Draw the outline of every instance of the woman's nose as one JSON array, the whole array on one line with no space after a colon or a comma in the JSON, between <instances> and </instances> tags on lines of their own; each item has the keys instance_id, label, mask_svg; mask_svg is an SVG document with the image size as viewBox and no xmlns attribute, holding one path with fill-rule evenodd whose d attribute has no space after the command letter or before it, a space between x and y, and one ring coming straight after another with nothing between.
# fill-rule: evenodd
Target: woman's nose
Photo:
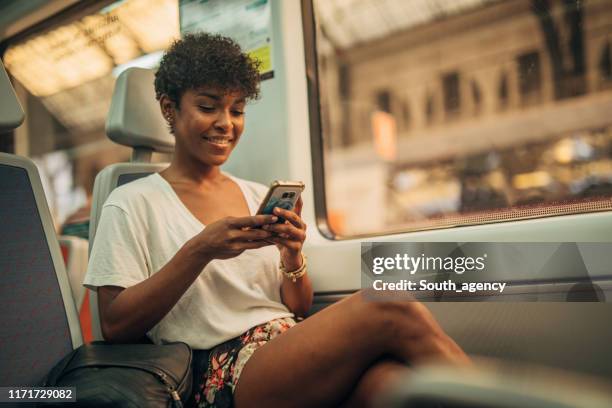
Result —
<instances>
[{"instance_id":1,"label":"woman's nose","mask_svg":"<svg viewBox=\"0 0 612 408\"><path fill-rule=\"evenodd\" d=\"M222 110L224 111L220 111L214 124L217 128L221 129L226 132L232 129L233 127L233 121L232 123L230 112L228 111Z\"/></svg>"}]
</instances>

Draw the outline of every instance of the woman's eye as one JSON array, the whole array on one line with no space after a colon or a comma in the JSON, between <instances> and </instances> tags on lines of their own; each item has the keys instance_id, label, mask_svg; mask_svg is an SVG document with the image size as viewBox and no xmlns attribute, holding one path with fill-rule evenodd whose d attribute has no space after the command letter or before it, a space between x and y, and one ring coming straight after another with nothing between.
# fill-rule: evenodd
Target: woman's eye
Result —
<instances>
[{"instance_id":1,"label":"woman's eye","mask_svg":"<svg viewBox=\"0 0 612 408\"><path fill-rule=\"evenodd\" d=\"M237 110L233 110L232 113L233 115L238 116L244 115L245 112L243 111Z\"/></svg>"},{"instance_id":2,"label":"woman's eye","mask_svg":"<svg viewBox=\"0 0 612 408\"><path fill-rule=\"evenodd\" d=\"M199 106L200 110L201 110L205 112L212 112L216 109L215 108L210 106L201 105Z\"/></svg>"}]
</instances>

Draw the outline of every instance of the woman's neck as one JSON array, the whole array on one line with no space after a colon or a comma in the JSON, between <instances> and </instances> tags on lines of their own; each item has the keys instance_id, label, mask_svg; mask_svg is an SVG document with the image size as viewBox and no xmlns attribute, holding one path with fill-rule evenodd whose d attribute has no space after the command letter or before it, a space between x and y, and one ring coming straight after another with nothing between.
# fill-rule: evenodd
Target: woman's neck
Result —
<instances>
[{"instance_id":1,"label":"woman's neck","mask_svg":"<svg viewBox=\"0 0 612 408\"><path fill-rule=\"evenodd\" d=\"M175 154L169 167L164 170L160 173L169 183L186 183L193 184L197 186L203 186L221 181L225 178L221 171L220 166L210 165L198 161L181 158Z\"/></svg>"}]
</instances>

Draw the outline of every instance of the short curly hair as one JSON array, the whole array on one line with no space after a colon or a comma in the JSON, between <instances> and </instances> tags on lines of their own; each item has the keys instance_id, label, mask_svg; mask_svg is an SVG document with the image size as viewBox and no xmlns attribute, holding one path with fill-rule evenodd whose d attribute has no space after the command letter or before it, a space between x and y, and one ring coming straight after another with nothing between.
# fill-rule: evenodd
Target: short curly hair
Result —
<instances>
[{"instance_id":1,"label":"short curly hair","mask_svg":"<svg viewBox=\"0 0 612 408\"><path fill-rule=\"evenodd\" d=\"M165 94L179 107L181 98L185 91L206 86L217 87L224 90L241 93L248 100L258 99L260 95L259 82L260 84L259 68L260 62L252 58L242 51L239 45L230 38L218 35L200 32L184 35L181 40L176 40L164 54L161 60L159 68L156 73L154 83L157 101Z\"/></svg>"}]
</instances>

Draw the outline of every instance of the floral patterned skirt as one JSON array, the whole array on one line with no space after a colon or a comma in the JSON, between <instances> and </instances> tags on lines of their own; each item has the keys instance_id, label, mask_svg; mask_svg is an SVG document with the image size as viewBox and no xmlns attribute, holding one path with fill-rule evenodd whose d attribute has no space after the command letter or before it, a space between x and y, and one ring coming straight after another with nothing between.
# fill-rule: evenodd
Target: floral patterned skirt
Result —
<instances>
[{"instance_id":1,"label":"floral patterned skirt","mask_svg":"<svg viewBox=\"0 0 612 408\"><path fill-rule=\"evenodd\" d=\"M207 363L203 362L202 367L207 366L205 376L198 373L197 366L197 352L194 356L194 362L196 366L194 374L202 377L193 379L198 384L193 397L196 408L228 408L233 406L233 393L241 373L246 363L257 349L284 332L296 324L293 318L287 317L270 321L252 328L240 336L236 337L214 347L208 355Z\"/></svg>"}]
</instances>

